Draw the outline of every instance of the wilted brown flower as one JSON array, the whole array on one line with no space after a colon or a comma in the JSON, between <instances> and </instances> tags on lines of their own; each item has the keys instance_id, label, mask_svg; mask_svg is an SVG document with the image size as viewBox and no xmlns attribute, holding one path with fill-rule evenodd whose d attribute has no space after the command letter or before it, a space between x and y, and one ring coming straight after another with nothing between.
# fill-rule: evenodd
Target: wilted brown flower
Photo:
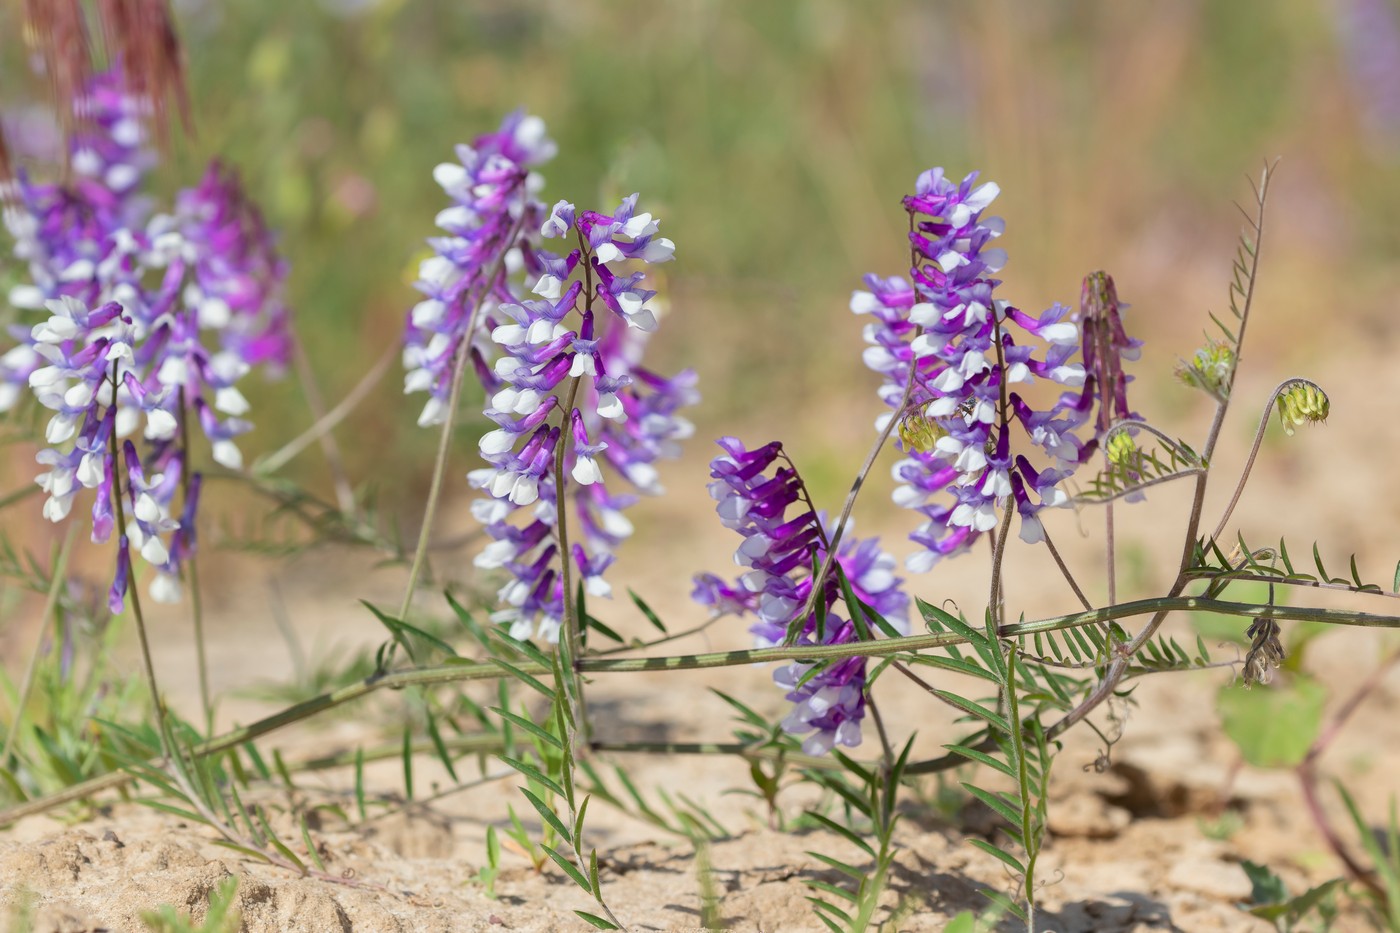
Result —
<instances>
[{"instance_id":1,"label":"wilted brown flower","mask_svg":"<svg viewBox=\"0 0 1400 933\"><path fill-rule=\"evenodd\" d=\"M151 101L159 139L168 140L168 102L173 96L180 113L181 121L187 132L191 129L189 102L185 83L182 51L170 12L167 0L100 0L98 5L106 48L111 63L119 68L129 93L138 98Z\"/></svg>"},{"instance_id":2,"label":"wilted brown flower","mask_svg":"<svg viewBox=\"0 0 1400 933\"><path fill-rule=\"evenodd\" d=\"M13 178L13 174L3 128L0 126L0 200L5 197L8 182Z\"/></svg>"},{"instance_id":3,"label":"wilted brown flower","mask_svg":"<svg viewBox=\"0 0 1400 933\"><path fill-rule=\"evenodd\" d=\"M1256 618L1245 633L1253 639L1244 661L1243 678L1247 687L1257 683L1268 684L1273 677L1273 670L1279 667L1286 658L1286 654L1278 638L1282 628L1272 619Z\"/></svg>"},{"instance_id":4,"label":"wilted brown flower","mask_svg":"<svg viewBox=\"0 0 1400 933\"><path fill-rule=\"evenodd\" d=\"M87 88L93 69L90 45L80 0L26 0L27 38L40 55L51 85L57 111L66 131L71 131L73 116L71 103Z\"/></svg>"}]
</instances>

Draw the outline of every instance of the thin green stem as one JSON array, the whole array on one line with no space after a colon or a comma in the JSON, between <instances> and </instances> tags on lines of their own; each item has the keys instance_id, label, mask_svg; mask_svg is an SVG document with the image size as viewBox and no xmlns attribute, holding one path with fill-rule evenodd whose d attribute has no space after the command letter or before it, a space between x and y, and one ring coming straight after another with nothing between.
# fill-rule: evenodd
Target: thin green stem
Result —
<instances>
[{"instance_id":1,"label":"thin green stem","mask_svg":"<svg viewBox=\"0 0 1400 933\"><path fill-rule=\"evenodd\" d=\"M1322 393L1322 388L1310 380L1299 377L1294 377L1284 381L1276 387L1265 406L1248 455L1231 498L1210 537L1212 541L1218 539L1243 494L1244 489L1256 460L1275 404L1283 392L1300 383L1310 386Z\"/></svg>"},{"instance_id":2,"label":"thin green stem","mask_svg":"<svg viewBox=\"0 0 1400 933\"><path fill-rule=\"evenodd\" d=\"M209 681L202 596L198 571L197 548L186 556L181 568L186 575L191 597L191 608L197 659L197 671L202 710L207 734L212 734L214 717ZM182 504L189 502L192 483L190 459L189 426L190 411L184 386L179 391L180 418L179 423L181 454L180 464L181 498Z\"/></svg>"},{"instance_id":3,"label":"thin green stem","mask_svg":"<svg viewBox=\"0 0 1400 933\"><path fill-rule=\"evenodd\" d=\"M893 411L890 418L872 446L848 493L841 513L833 529L825 556L815 577L807 600L797 618L804 618L812 613L824 590L823 585L837 558L837 553L856 501L863 485L878 456L905 412L913 396L919 364L918 359L911 359L903 395ZM915 230L914 212L908 212L910 234ZM917 254L911 241L911 266L917 265ZM921 326L916 328L912 340L924 333Z\"/></svg>"},{"instance_id":4,"label":"thin green stem","mask_svg":"<svg viewBox=\"0 0 1400 933\"><path fill-rule=\"evenodd\" d=\"M58 631L59 623L56 611L61 589L67 581L67 565L76 533L77 521L69 524L52 569L50 582L41 614L37 640L24 675L13 720L7 733L3 748L0 752L0 766L7 766L19 733L24 712L30 700L45 640L45 629L51 617L54 622L54 629Z\"/></svg>"},{"instance_id":5,"label":"thin green stem","mask_svg":"<svg viewBox=\"0 0 1400 933\"><path fill-rule=\"evenodd\" d=\"M1083 607L1088 611L1092 611L1093 607L1076 581L1073 575L1046 531L1043 539L1047 549L1056 563L1066 581ZM1109 599L1110 604L1117 601Z\"/></svg>"},{"instance_id":6,"label":"thin green stem","mask_svg":"<svg viewBox=\"0 0 1400 933\"><path fill-rule=\"evenodd\" d=\"M474 301L454 362L447 409L444 418L422 523L404 594L398 613L398 619L406 619L425 565L440 496L458 408L463 377L481 309L503 269L507 252L518 236L524 220L524 212L512 230Z\"/></svg>"},{"instance_id":7,"label":"thin green stem","mask_svg":"<svg viewBox=\"0 0 1400 933\"><path fill-rule=\"evenodd\" d=\"M254 472L262 474L275 473L311 445L327 435L364 400L383 377L399 352L397 345L391 345L369 371L336 406L315 420L313 424L301 434L270 455L260 459L255 465Z\"/></svg>"},{"instance_id":8,"label":"thin green stem","mask_svg":"<svg viewBox=\"0 0 1400 933\"><path fill-rule=\"evenodd\" d=\"M1250 222L1255 235L1249 250L1251 260L1242 307L1239 312L1240 326L1234 338L1235 358L1226 391L1217 398L1216 410L1200 455L1203 470L1197 475L1190 513L1183 535L1183 544L1177 577L1167 595L1168 599L1178 597L1189 583L1188 571L1201 521L1211 462L1229 406L1231 388L1243 354L1243 341L1255 292L1262 246L1267 192L1273 166L1266 166L1256 193L1257 214ZM1128 661L1159 629L1168 614L1164 611L1156 613L1129 643L1116 649L1118 655L1110 664L1099 684L1082 703L1047 730L1046 737L1051 739L1082 719L1112 694L1128 669Z\"/></svg>"},{"instance_id":9,"label":"thin green stem","mask_svg":"<svg viewBox=\"0 0 1400 933\"><path fill-rule=\"evenodd\" d=\"M339 447L331 433L327 430L317 436L330 471L339 507L343 514L353 516L355 512L354 495ZM315 377L314 371L299 334L293 329L291 342L294 367L313 417L318 423L326 420L326 406Z\"/></svg>"},{"instance_id":10,"label":"thin green stem","mask_svg":"<svg viewBox=\"0 0 1400 933\"><path fill-rule=\"evenodd\" d=\"M844 770L844 765L829 756L811 756L779 747L750 745L741 743L632 742L595 741L590 744L594 751L616 753L673 755L735 755L749 760L782 762L798 768L825 770Z\"/></svg>"},{"instance_id":11,"label":"thin green stem","mask_svg":"<svg viewBox=\"0 0 1400 933\"><path fill-rule=\"evenodd\" d=\"M30 482L29 484L3 496L0 496L0 510L39 494L40 490L38 486Z\"/></svg>"},{"instance_id":12,"label":"thin green stem","mask_svg":"<svg viewBox=\"0 0 1400 933\"><path fill-rule=\"evenodd\" d=\"M171 760L175 751L171 746L165 711L158 685L149 646L148 635L139 595L139 586L135 576L134 563L129 554L126 564L126 590L137 629L144 671L153 704L160 744L164 758ZM120 546L126 543L127 537L124 498L130 491L130 475L123 484L122 458L117 439L117 433L114 425L110 435L109 451L112 459L113 477L112 496ZM117 393L116 363L113 363L112 385L114 405Z\"/></svg>"},{"instance_id":13,"label":"thin green stem","mask_svg":"<svg viewBox=\"0 0 1400 933\"><path fill-rule=\"evenodd\" d=\"M998 625L1004 622L1005 615L1003 602L1005 598L1002 585L1002 565L1012 517L1013 509L1009 500L1003 504L1003 522L994 542L989 601L989 610ZM1005 443L1010 421L1010 410L1006 377L1007 371L1002 336L1000 316L993 312L993 342L996 350L999 393L998 419L999 423L999 435Z\"/></svg>"},{"instance_id":14,"label":"thin green stem","mask_svg":"<svg viewBox=\"0 0 1400 933\"><path fill-rule=\"evenodd\" d=\"M961 635L943 632L844 644L739 650L667 657L613 659L585 658L578 663L581 673L629 673L670 670L695 670L786 661L815 661L857 656L879 657L967 643ZM1151 613L1181 611L1206 612L1245 618L1265 618L1367 627L1400 628L1400 616L1386 616L1345 610L1238 603L1195 597L1142 599L1096 610L1001 626L997 635L1005 639L1089 625ZM247 726L240 727L192 747L188 754L199 757L215 754L315 716L378 691L496 679L509 676L503 668L491 663L469 663L395 672L372 677L294 705ZM124 772L100 776L47 797L0 812L0 825L125 784L132 778ZM524 661L515 668L534 677L550 673L547 667Z\"/></svg>"},{"instance_id":15,"label":"thin green stem","mask_svg":"<svg viewBox=\"0 0 1400 933\"><path fill-rule=\"evenodd\" d=\"M562 409L560 433L554 453L556 533L559 551L560 573L564 607L564 637L570 661L570 670L566 672L571 679L573 688L566 697L574 706L574 717L582 741L586 742L591 730L587 719L582 680L577 665L583 650L582 624L573 592L573 562L570 554L567 515L567 477L564 466L571 417L581 380L580 376L572 378L566 402Z\"/></svg>"}]
</instances>

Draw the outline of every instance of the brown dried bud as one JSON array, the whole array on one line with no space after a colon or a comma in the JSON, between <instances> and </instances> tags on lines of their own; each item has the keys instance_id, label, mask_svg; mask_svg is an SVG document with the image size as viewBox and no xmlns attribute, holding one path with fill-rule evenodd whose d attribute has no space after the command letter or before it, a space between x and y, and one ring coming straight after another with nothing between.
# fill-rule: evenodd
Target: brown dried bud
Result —
<instances>
[{"instance_id":1,"label":"brown dried bud","mask_svg":"<svg viewBox=\"0 0 1400 933\"><path fill-rule=\"evenodd\" d=\"M163 142L169 139L168 101L174 97L185 131L192 131L182 52L167 0L100 0L98 6L109 60L122 74L127 92L136 98L151 102L158 138Z\"/></svg>"},{"instance_id":2,"label":"brown dried bud","mask_svg":"<svg viewBox=\"0 0 1400 933\"><path fill-rule=\"evenodd\" d=\"M26 0L27 37L40 56L50 81L57 112L66 131L71 131L73 118L72 104L86 90L93 71L90 45L80 0Z\"/></svg>"},{"instance_id":3,"label":"brown dried bud","mask_svg":"<svg viewBox=\"0 0 1400 933\"><path fill-rule=\"evenodd\" d=\"M0 200L4 199L8 190L8 184L13 178L13 172L2 125L0 127Z\"/></svg>"},{"instance_id":4,"label":"brown dried bud","mask_svg":"<svg viewBox=\"0 0 1400 933\"><path fill-rule=\"evenodd\" d=\"M1251 686L1256 683L1268 684L1272 678L1274 669L1278 668L1287 657L1278 637L1282 628L1272 619L1256 618L1245 633L1252 638L1251 646L1246 655L1243 667L1243 678L1246 686Z\"/></svg>"},{"instance_id":5,"label":"brown dried bud","mask_svg":"<svg viewBox=\"0 0 1400 933\"><path fill-rule=\"evenodd\" d=\"M1120 303L1112 276L1103 271L1096 271L1085 277L1082 284L1080 306L1077 319L1082 329L1082 357L1087 376L1093 379L1100 398L1096 421L1096 430L1101 436L1114 421L1136 417L1129 407L1126 394L1127 377L1122 366L1124 360L1132 361L1138 358L1141 341L1128 337L1123 326L1121 312L1127 305Z\"/></svg>"}]
</instances>

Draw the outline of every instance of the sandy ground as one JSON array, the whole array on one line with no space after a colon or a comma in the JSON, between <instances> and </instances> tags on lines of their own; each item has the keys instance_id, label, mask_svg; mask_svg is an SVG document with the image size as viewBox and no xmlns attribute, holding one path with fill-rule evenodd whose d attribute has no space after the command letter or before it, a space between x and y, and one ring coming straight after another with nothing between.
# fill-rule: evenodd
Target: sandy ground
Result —
<instances>
[{"instance_id":1,"label":"sandy ground","mask_svg":"<svg viewBox=\"0 0 1400 933\"><path fill-rule=\"evenodd\" d=\"M570 911L589 904L552 866L541 874L508 848L493 899L473 880L485 859L484 827L504 823L507 803L529 812L510 777L437 800L404 805L399 764L391 759L366 769L376 800L369 821L352 825L324 813L311 836L334 882L298 877L217 847L209 830L116 798L77 823L61 812L28 819L0 834L0 928L28 903L36 931L142 931L139 913L166 902L202 917L209 890L230 873L240 878L239 901L246 931L538 931L587 929ZM1228 669L1143 681L1107 773L1091 769L1098 748L1089 732L1072 733L1056 764L1038 929L1071 931L1270 930L1237 908L1251 890L1240 863L1247 859L1272 865L1296 892L1341 872L1304 810L1294 776L1243 767L1220 730L1213 701ZM1397 497L1388 492L1396 438L1366 431L1380 395L1344 382L1332 402L1353 428L1324 435L1306 432L1283 453L1267 444L1257 485L1239 506L1237 525L1259 540L1321 541L1325 553L1369 555L1362 573L1387 580ZM776 833L753 799L730 792L748 784L745 764L731 758L631 756L622 759L639 788L679 790L705 803L732 834L709 848L712 883L725 929L761 931L817 931L805 881L838 879L809 852L856 858L834 835ZM681 674L599 677L589 689L598 734L603 740L728 740L729 713L712 688L734 693L764 712L779 714L784 702L762 669L730 668ZM632 930L699 930L702 887L692 846L600 804L590 809L588 841L597 848L608 903ZM1001 865L965 842L991 826L975 809L924 806L912 792L907 798L890 904L902 897L914 911L897 929L938 931L957 911L985 906L979 886L1008 887ZM383 636L354 598L394 603L403 578L356 555L322 554L272 567L287 614L313 654L333 644L371 644ZM210 598L214 681L223 725L249 721L271 708L233 689L286 676L291 665L272 618L270 587L215 581ZM640 520L642 540L687 542L673 560L620 562L617 586L636 585L678 629L697 620L678 570L724 569L733 543L706 515L661 501ZM1376 823L1400 781L1400 672L1393 671L1323 759L1323 772L1343 778ZM381 696L349 711L272 737L263 744L295 760L399 735L405 708L401 698ZM1394 640L1360 629L1332 633L1317 643L1307 666L1329 686L1333 711ZM1033 618L1069 610L1070 596L1032 551L1013 548L1012 609ZM173 703L190 715L197 703L187 628L178 619L156 619L156 662ZM956 734L926 698L893 682L880 703L895 732L919 731L919 750L933 755ZM985 584L970 568L920 582L916 591L977 607ZM352 774L344 769L305 776L296 800L351 806ZM1135 544L1127 575L1140 596L1164 584L1175 557ZM1125 519L1143 536L1178 513L1180 493L1163 492ZM1086 568L1098 552L1068 512L1052 530L1072 563ZM744 645L745 634L734 625L667 646L678 654ZM671 486L697 492L704 484L702 457L670 474ZM416 770L419 795L446 776L424 757ZM1374 508L1350 508L1346 490L1379 490ZM1232 421L1226 437L1248 438L1257 408ZM636 613L620 605L614 622L627 631L644 631ZM1339 459L1352 464L1346 486L1324 481ZM1306 499L1291 494L1299 482L1329 491ZM1329 789L1328 806L1347 839L1351 834ZM794 815L806 798L789 791L782 805ZM1379 352L1357 368L1385 374ZM1368 929L1354 912L1334 929ZM1229 833L1207 833L1224 815L1237 826ZM464 510L455 502L447 515L465 529ZM247 581L246 570L231 566L226 579ZM1214 489L1210 508L1218 509L1228 490ZM1384 613L1392 603L1354 603ZM470 758L460 765L465 776L477 776ZM1262 384L1245 386L1251 398L1267 390Z\"/></svg>"}]
</instances>

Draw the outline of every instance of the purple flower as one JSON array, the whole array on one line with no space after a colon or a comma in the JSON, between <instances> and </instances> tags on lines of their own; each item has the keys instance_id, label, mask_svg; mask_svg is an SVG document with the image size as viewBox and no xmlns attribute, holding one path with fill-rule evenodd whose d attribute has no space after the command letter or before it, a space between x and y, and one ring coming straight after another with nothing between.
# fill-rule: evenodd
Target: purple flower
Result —
<instances>
[{"instance_id":1,"label":"purple flower","mask_svg":"<svg viewBox=\"0 0 1400 933\"><path fill-rule=\"evenodd\" d=\"M445 417L455 360L464 339L482 356L490 349L478 343L484 331L478 328L486 310L515 299L503 276L487 281L511 254L523 258L544 210L533 194L541 184L529 167L549 160L557 150L540 119L517 112L507 117L497 131L477 138L471 146L457 146L458 162L437 165L433 176L454 203L437 215L436 224L448 235L428 240L436 255L421 263L416 288L426 297L410 311L404 337L405 393L428 391L429 398L418 420L421 426L440 424ZM474 318L479 323L476 333L466 332ZM482 313L472 315L478 304Z\"/></svg>"},{"instance_id":2,"label":"purple flower","mask_svg":"<svg viewBox=\"0 0 1400 933\"><path fill-rule=\"evenodd\" d=\"M72 177L63 184L36 183L23 173L0 185L0 205L22 276L8 298L20 310L48 310L50 316L36 325L11 329L16 344L0 354L0 411L15 406L28 390L52 412L39 462L48 469L38 480L49 496L43 511L55 522L65 517L79 488L94 488L93 538L106 541L116 525L112 505L117 467L110 460L111 437L128 438L140 430L141 445L126 441L127 494L133 497L127 527L119 530L158 571L151 590L158 600L178 598L178 562L189 546L171 551L164 538L180 524L170 517L188 451L178 449L181 417L191 417L206 434L215 461L236 470L243 458L233 438L247 429L247 403L235 384L256 365L279 369L289 356L288 313L280 295L286 271L256 208L247 200L233 175L214 164L198 187L179 193L173 213L156 213L140 186L154 158L144 145L151 102L125 93L119 75L98 75L73 106L78 119L71 150ZM192 524L196 498L189 490L182 514Z\"/></svg>"},{"instance_id":3,"label":"purple flower","mask_svg":"<svg viewBox=\"0 0 1400 933\"><path fill-rule=\"evenodd\" d=\"M867 290L853 293L851 310L872 317L864 332L866 365L885 376L879 395L884 404L896 410L910 385L909 407L881 415L876 428L884 429L892 417L901 417L900 436L905 456L893 466L896 504L921 512L925 520L911 537L922 549L907 560L908 569L923 572L942 559L966 551L981 535L997 527L998 513L1014 496L1022 522L1022 537L1032 541L1044 535L1035 512L1068 500L1022 457L1014 458L1006 426L1019 421L1034 446L1064 465L1078 464L1087 452L1072 431L1083 419L1075 396L1063 396L1047 410L1037 410L1009 386L1042 379L1072 387L1084 384L1084 367L1070 360L1078 346L1078 329L1063 306L1056 305L1035 318L993 296L1001 281L993 277L1006 263L1005 252L990 245L1004 230L1002 219L982 216L1000 191L994 183L976 185L976 172L955 185L937 168L923 173L904 203L914 222L909 238L917 262L911 270L912 284L900 278L866 277ZM1042 354L1016 340L1016 329L1047 344Z\"/></svg>"},{"instance_id":4,"label":"purple flower","mask_svg":"<svg viewBox=\"0 0 1400 933\"><path fill-rule=\"evenodd\" d=\"M569 560L588 595L611 595L604 573L633 527L623 512L642 496L661 493L656 462L678 455L678 443L694 432L679 410L697 400L692 371L667 379L640 364L648 332L657 326L644 267L673 258L674 244L658 235L658 222L649 214L636 214L636 194L608 216L560 201L548 212L531 195L537 184L525 166L553 154L536 119L517 116L461 154L463 163L437 175L459 204L448 212L457 238L433 242L438 255L424 263L419 287L428 297L411 313L405 355L408 390L429 390L432 396L419 423L433 423L445 412L453 362L464 339L488 400L484 414L497 426L479 439L480 454L488 465L469 474L469 484L485 494L471 509L493 540L474 561L480 568L505 570L511 577L498 594L505 607L492 616L516 637L557 639L564 612L562 560ZM568 486L570 553L559 554L557 533L560 506L555 465L561 455ZM575 239L579 245L561 256L536 247L537 237ZM502 266L507 273L521 272L531 290L527 298L513 273L486 280ZM477 303L478 333L465 332ZM531 145L519 144L523 127L530 128ZM620 479L631 491L609 489Z\"/></svg>"},{"instance_id":5,"label":"purple flower","mask_svg":"<svg viewBox=\"0 0 1400 933\"><path fill-rule=\"evenodd\" d=\"M777 441L749 451L736 438L728 437L718 440L725 453L712 461L710 491L722 523L744 537L734 559L745 571L732 585L712 574L697 574L692 599L711 608L712 614L753 614L757 620L750 629L759 648L782 644L812 594L812 567L825 559L828 539L822 518L806 502L800 478L791 466L778 464L783 449ZM851 657L828 666L799 686L811 665L793 664L780 668L773 677L795 705L782 727L791 734L807 735L802 747L808 754L823 754L836 744L852 747L860 743L865 704L865 658ZM895 574L896 559L882 550L877 539L845 542L836 559L857 598L901 632L907 632L908 598ZM839 582L833 573L824 581L821 599L822 628L819 633L816 607L801 621L795 644L842 644L859 639L860 630L854 621L843 619L836 610L845 606ZM878 629L873 619L863 618L860 626L873 634Z\"/></svg>"}]
</instances>

